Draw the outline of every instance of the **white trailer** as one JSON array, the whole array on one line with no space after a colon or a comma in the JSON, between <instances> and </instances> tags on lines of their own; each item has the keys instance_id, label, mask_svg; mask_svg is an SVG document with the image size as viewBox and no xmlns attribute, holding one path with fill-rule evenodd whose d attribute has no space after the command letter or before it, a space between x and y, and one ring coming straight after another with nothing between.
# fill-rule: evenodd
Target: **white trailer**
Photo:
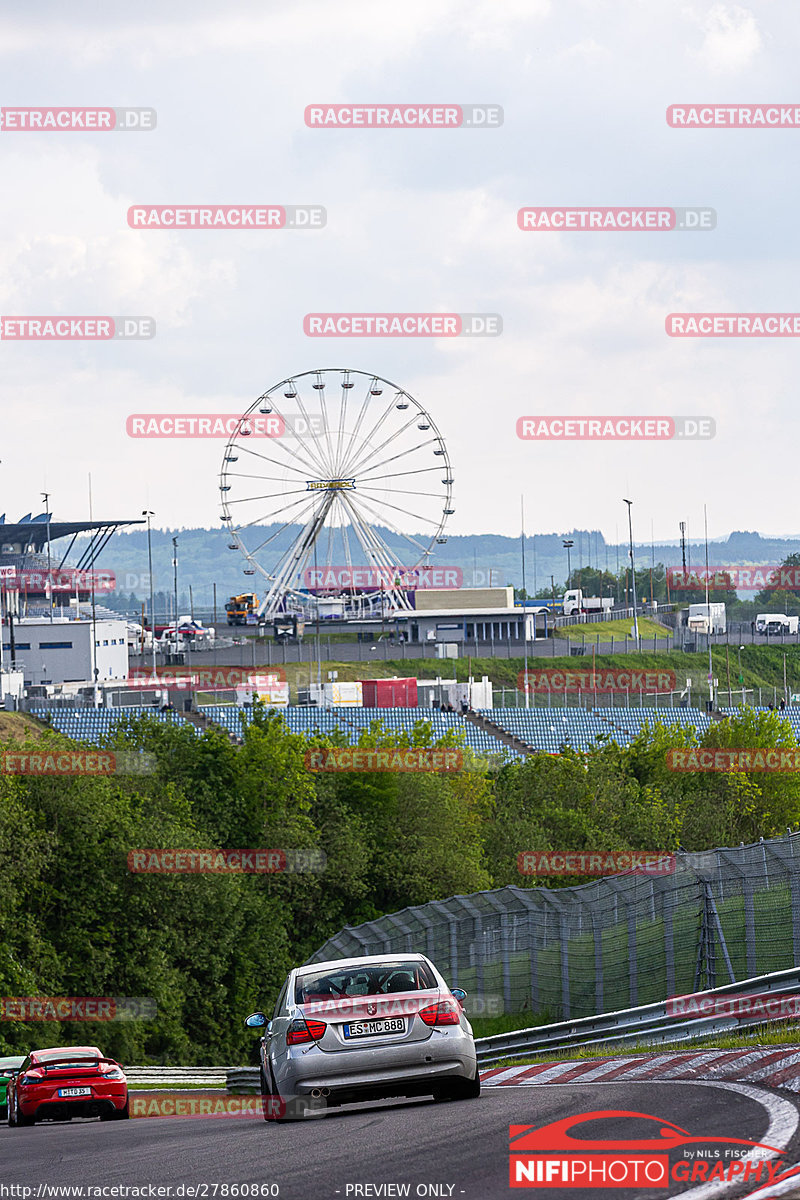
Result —
<instances>
[{"instance_id":1,"label":"white trailer","mask_svg":"<svg viewBox=\"0 0 800 1200\"><path fill-rule=\"evenodd\" d=\"M581 613L601 613L610 612L613 607L613 599L609 597L588 597L579 589L574 589L566 592L563 598L562 608L565 616L569 616Z\"/></svg>"},{"instance_id":2,"label":"white trailer","mask_svg":"<svg viewBox=\"0 0 800 1200\"><path fill-rule=\"evenodd\" d=\"M687 619L687 627L691 632L703 634L717 634L726 632L726 607L724 603L690 604Z\"/></svg>"}]
</instances>

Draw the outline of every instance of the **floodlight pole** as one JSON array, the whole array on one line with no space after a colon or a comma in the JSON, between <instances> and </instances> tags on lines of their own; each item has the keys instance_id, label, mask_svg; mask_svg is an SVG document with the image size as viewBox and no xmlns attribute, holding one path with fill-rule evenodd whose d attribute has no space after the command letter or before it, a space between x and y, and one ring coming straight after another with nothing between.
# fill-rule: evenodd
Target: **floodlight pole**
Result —
<instances>
[{"instance_id":1,"label":"floodlight pole","mask_svg":"<svg viewBox=\"0 0 800 1200\"><path fill-rule=\"evenodd\" d=\"M524 668L524 685L525 709L529 709L529 691L527 635L528 631L527 622L527 601L525 567L525 526L524 497L521 495L521 554L522 576L523 606L523 626Z\"/></svg>"},{"instance_id":2,"label":"floodlight pole","mask_svg":"<svg viewBox=\"0 0 800 1200\"><path fill-rule=\"evenodd\" d=\"M47 568L48 566L47 578L49 590L49 621L53 624L52 602L53 598L52 594L51 559L50 515L49 508L49 493L43 491L42 495L45 503L45 510L47 521Z\"/></svg>"},{"instance_id":3,"label":"floodlight pole","mask_svg":"<svg viewBox=\"0 0 800 1200\"><path fill-rule=\"evenodd\" d=\"M629 552L631 565L634 617L634 632L637 651L640 649L640 645L637 610L637 599L635 573L634 552L632 532L632 517L631 515L632 501L627 499L622 499L628 508L629 530Z\"/></svg>"},{"instance_id":4,"label":"floodlight pole","mask_svg":"<svg viewBox=\"0 0 800 1200\"><path fill-rule=\"evenodd\" d=\"M147 518L148 563L149 567L150 616L151 628L152 669L154 681L156 674L156 652L155 629L154 596L154 587L152 557L151 532L150 517L155 514L152 511L144 510L142 514Z\"/></svg>"}]
</instances>

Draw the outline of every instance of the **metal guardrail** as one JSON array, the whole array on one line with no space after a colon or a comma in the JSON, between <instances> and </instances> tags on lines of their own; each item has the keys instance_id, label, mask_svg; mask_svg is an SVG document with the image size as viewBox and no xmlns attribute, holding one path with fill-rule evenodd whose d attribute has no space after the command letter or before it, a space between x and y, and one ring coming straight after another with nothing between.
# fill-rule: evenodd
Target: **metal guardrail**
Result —
<instances>
[{"instance_id":1,"label":"metal guardrail","mask_svg":"<svg viewBox=\"0 0 800 1200\"><path fill-rule=\"evenodd\" d=\"M221 1088L226 1085L226 1073L233 1069L225 1066L211 1067L170 1067L148 1066L129 1066L124 1069L129 1082L137 1084L168 1086L175 1084L203 1085Z\"/></svg>"},{"instance_id":2,"label":"metal guardrail","mask_svg":"<svg viewBox=\"0 0 800 1200\"><path fill-rule=\"evenodd\" d=\"M714 1015L681 1021L667 1015L667 1001L638 1007L506 1033L476 1040L479 1064L486 1067L502 1059L510 1059L598 1044L634 1042L673 1043L721 1032L764 1024L770 1017L733 1017ZM746 996L768 992L777 995L784 993L796 994L800 988L800 967L748 979L696 994L703 997Z\"/></svg>"},{"instance_id":3,"label":"metal guardrail","mask_svg":"<svg viewBox=\"0 0 800 1200\"><path fill-rule=\"evenodd\" d=\"M260 1091L260 1071L258 1067L236 1067L227 1069L226 1085L228 1092Z\"/></svg>"},{"instance_id":4,"label":"metal guardrail","mask_svg":"<svg viewBox=\"0 0 800 1200\"><path fill-rule=\"evenodd\" d=\"M666 1014L667 1001L639 1007L476 1039L479 1065L486 1067L502 1059L513 1059L544 1053L610 1043L641 1042L664 1044L684 1041L703 1036L764 1024L770 1017L733 1017L714 1015L680 1021ZM125 1072L131 1082L166 1085L177 1083L224 1087L231 1093L259 1091L260 1087L259 1067L128 1067ZM696 994L703 997L745 996L766 993L776 995L800 993L800 967L756 977Z\"/></svg>"}]
</instances>

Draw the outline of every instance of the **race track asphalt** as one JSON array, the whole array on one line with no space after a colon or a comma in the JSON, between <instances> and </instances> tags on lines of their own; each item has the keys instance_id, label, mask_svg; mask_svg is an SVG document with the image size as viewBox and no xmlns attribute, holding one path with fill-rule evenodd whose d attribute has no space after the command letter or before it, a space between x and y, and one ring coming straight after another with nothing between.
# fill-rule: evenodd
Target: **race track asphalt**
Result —
<instances>
[{"instance_id":1,"label":"race track asphalt","mask_svg":"<svg viewBox=\"0 0 800 1200\"><path fill-rule=\"evenodd\" d=\"M259 1196L271 1193L261 1185L277 1184L272 1193L288 1200L339 1200L401 1196L485 1200L521 1194L509 1188L509 1124L538 1126L580 1113L602 1110L625 1110L651 1114L696 1134L759 1141L774 1124L776 1104L783 1113L785 1164L799 1160L795 1102L760 1088L745 1094L733 1087L647 1081L641 1083L485 1088L478 1100L443 1103L421 1100L378 1103L278 1125L253 1118L154 1118L115 1122L77 1120L18 1129L0 1127L0 1194L22 1200L42 1200L71 1194L45 1185L169 1187L160 1197L228 1200L242 1193L231 1185L259 1185ZM620 1194L631 1200L686 1194L701 1197L709 1186L689 1182L662 1189L558 1189L540 1186L533 1191L545 1200L580 1195L580 1200L608 1200ZM602 1135L613 1139L634 1136L629 1119L617 1117L607 1122ZM714 1196L738 1196L755 1190L753 1182L747 1187L712 1186ZM26 1185L32 1192L8 1191L9 1185ZM774 1105L771 1114L757 1098ZM73 1191L73 1197L94 1195ZM672 1151L672 1161L684 1152Z\"/></svg>"}]
</instances>

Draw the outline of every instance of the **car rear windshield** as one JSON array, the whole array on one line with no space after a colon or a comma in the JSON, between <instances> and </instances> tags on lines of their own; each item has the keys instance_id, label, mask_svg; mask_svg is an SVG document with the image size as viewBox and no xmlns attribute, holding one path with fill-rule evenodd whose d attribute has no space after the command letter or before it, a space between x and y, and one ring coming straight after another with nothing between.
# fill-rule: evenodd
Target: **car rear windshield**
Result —
<instances>
[{"instance_id":1,"label":"car rear windshield","mask_svg":"<svg viewBox=\"0 0 800 1200\"><path fill-rule=\"evenodd\" d=\"M406 962L400 961L363 965L355 965L318 974L306 973L296 979L295 1002L299 1004L340 998L383 995L424 990L437 989L438 985L429 965L416 960Z\"/></svg>"}]
</instances>

